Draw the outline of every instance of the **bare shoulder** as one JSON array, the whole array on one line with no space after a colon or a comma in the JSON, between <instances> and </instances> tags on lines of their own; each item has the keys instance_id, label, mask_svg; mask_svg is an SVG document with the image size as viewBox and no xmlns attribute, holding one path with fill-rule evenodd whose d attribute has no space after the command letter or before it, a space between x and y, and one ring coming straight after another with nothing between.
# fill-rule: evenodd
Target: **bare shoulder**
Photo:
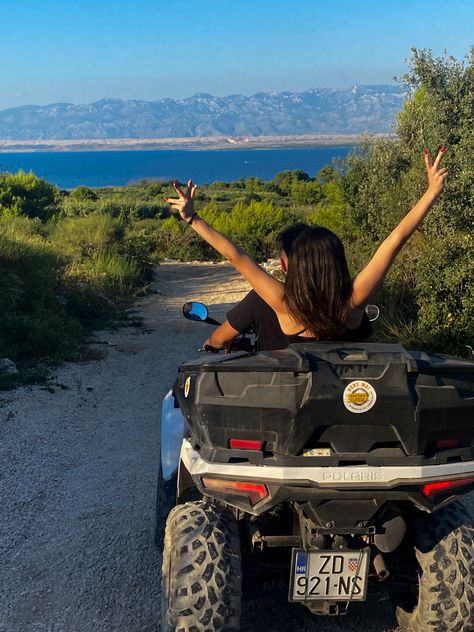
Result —
<instances>
[{"instance_id":1,"label":"bare shoulder","mask_svg":"<svg viewBox=\"0 0 474 632\"><path fill-rule=\"evenodd\" d=\"M283 304L280 310L274 310L276 314L281 329L284 334L289 336L301 333L302 330L304 330L304 326L300 323L296 323L290 315L285 305Z\"/></svg>"}]
</instances>

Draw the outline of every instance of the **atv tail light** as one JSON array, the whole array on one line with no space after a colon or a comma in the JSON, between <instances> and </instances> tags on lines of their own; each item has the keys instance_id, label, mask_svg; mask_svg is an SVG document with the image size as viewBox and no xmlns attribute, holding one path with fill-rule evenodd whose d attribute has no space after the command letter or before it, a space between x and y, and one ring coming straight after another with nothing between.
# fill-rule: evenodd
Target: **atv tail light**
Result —
<instances>
[{"instance_id":1,"label":"atv tail light","mask_svg":"<svg viewBox=\"0 0 474 632\"><path fill-rule=\"evenodd\" d=\"M252 440L237 439L233 438L235 439L230 439L230 448L234 449L255 450L261 451L262 447L262 441Z\"/></svg>"},{"instance_id":2,"label":"atv tail light","mask_svg":"<svg viewBox=\"0 0 474 632\"><path fill-rule=\"evenodd\" d=\"M244 496L248 498L252 506L265 498L269 495L268 489L266 485L262 483L257 483L225 480L203 477L202 482L203 486L207 489L214 491L242 496Z\"/></svg>"},{"instance_id":3,"label":"atv tail light","mask_svg":"<svg viewBox=\"0 0 474 632\"><path fill-rule=\"evenodd\" d=\"M435 448L446 449L455 448L459 446L460 444L460 439L454 438L442 438L444 439L440 439L436 440L435 444Z\"/></svg>"},{"instance_id":4,"label":"atv tail light","mask_svg":"<svg viewBox=\"0 0 474 632\"><path fill-rule=\"evenodd\" d=\"M448 481L437 482L433 483L429 483L423 486L422 493L428 500L433 501L438 494L449 492L457 489L474 483L474 477L470 477L470 478Z\"/></svg>"}]
</instances>

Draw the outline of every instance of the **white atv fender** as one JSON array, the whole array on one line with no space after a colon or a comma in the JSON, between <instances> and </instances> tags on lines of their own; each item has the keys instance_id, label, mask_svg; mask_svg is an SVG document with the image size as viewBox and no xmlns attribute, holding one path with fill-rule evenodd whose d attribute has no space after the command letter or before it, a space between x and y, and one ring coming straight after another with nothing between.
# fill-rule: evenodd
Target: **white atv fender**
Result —
<instances>
[{"instance_id":1,"label":"white atv fender","mask_svg":"<svg viewBox=\"0 0 474 632\"><path fill-rule=\"evenodd\" d=\"M185 431L186 424L185 419L176 403L177 402L171 389L163 399L162 404L161 431L161 442L160 446L161 456L161 462L163 481L169 481L176 476L179 468L180 458L180 453Z\"/></svg>"}]
</instances>

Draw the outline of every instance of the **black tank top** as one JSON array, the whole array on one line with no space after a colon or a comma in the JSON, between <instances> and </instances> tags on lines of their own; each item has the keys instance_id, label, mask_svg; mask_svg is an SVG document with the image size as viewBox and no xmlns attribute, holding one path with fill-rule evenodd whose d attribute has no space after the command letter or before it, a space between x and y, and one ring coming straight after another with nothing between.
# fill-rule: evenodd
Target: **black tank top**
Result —
<instances>
[{"instance_id":1,"label":"black tank top","mask_svg":"<svg viewBox=\"0 0 474 632\"><path fill-rule=\"evenodd\" d=\"M372 325L366 313L364 312L359 326L355 329L344 328L344 330L335 336L330 338L330 340L345 342L360 342L364 341L372 335L373 331ZM288 344L306 342L320 341L321 339L314 337L307 337L300 335L304 330L295 334L285 335L286 340Z\"/></svg>"}]
</instances>

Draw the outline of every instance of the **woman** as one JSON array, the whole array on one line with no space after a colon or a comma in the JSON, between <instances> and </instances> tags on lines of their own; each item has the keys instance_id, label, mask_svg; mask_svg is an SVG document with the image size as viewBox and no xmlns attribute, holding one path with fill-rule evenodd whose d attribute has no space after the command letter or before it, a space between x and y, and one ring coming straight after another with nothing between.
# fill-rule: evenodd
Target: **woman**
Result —
<instances>
[{"instance_id":1,"label":"woman","mask_svg":"<svg viewBox=\"0 0 474 632\"><path fill-rule=\"evenodd\" d=\"M417 203L379 247L367 265L351 280L342 243L334 233L322 227L307 227L296 239L288 259L288 269L285 282L281 282L267 273L239 247L213 228L194 211L193 202L197 186L189 179L187 193L183 192L177 182L173 184L179 198L164 198L193 229L225 258L245 277L256 292L275 312L282 330L289 342L336 339L346 330L356 329L360 326L365 306L381 283L400 250L412 235L443 190L448 170L439 166L445 150L442 146L433 164L426 149L424 153L428 184L427 190Z\"/></svg>"}]
</instances>

